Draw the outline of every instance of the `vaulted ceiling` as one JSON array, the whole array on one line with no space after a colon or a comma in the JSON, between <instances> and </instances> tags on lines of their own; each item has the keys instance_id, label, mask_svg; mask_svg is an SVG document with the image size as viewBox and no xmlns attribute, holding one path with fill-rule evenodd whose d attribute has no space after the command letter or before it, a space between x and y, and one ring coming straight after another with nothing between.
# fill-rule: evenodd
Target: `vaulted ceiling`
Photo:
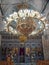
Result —
<instances>
[{"instance_id":1,"label":"vaulted ceiling","mask_svg":"<svg viewBox=\"0 0 49 65\"><path fill-rule=\"evenodd\" d=\"M3 20L2 16L5 16L3 17L7 16L15 10L17 9L15 8L17 4L17 3L21 3L26 1L29 5L30 6L31 4L31 8L34 9L35 9L46 16L49 21L49 0L0 0L0 30L3 30L4 28L4 23L1 21Z\"/></svg>"}]
</instances>

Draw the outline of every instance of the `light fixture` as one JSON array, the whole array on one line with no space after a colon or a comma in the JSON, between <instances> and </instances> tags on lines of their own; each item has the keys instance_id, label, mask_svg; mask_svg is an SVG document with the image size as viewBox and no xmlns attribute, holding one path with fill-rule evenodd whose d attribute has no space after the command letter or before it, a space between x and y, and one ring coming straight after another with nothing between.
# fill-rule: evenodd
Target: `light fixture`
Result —
<instances>
[{"instance_id":1,"label":"light fixture","mask_svg":"<svg viewBox=\"0 0 49 65\"><path fill-rule=\"evenodd\" d=\"M17 4L18 10L19 8L18 12L14 12L7 17L6 18L6 24L5 22L6 28L6 32L8 32L14 34L19 35L19 38L21 42L23 42L28 39L26 38L31 35L33 36L44 31L47 26L47 22L46 17L43 17L39 12L32 9L28 9L28 6L25 4L19 4L18 6ZM20 5L21 5L21 6L20 7ZM22 5L23 5L23 6L22 7Z\"/></svg>"}]
</instances>

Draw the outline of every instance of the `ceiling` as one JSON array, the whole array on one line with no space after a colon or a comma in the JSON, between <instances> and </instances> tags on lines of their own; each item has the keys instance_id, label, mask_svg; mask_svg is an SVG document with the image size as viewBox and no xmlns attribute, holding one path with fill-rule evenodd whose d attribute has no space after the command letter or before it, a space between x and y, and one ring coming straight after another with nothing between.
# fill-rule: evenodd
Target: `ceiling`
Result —
<instances>
[{"instance_id":1,"label":"ceiling","mask_svg":"<svg viewBox=\"0 0 49 65\"><path fill-rule=\"evenodd\" d=\"M4 24L2 20L3 20L2 16L4 16L4 18L10 14L14 11L18 10L16 8L17 3L21 3L26 1L29 5L32 9L34 9L38 11L47 17L48 21L49 19L49 0L0 0L0 5L1 3L0 8L0 30L2 31L4 28ZM32 6L30 6L30 5L31 5Z\"/></svg>"}]
</instances>

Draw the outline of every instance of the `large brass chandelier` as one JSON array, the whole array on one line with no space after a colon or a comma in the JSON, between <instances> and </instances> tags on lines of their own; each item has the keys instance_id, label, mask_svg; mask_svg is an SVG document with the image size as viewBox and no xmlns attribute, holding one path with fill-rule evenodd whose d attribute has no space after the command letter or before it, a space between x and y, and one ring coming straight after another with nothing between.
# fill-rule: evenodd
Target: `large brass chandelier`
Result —
<instances>
[{"instance_id":1,"label":"large brass chandelier","mask_svg":"<svg viewBox=\"0 0 49 65\"><path fill-rule=\"evenodd\" d=\"M11 14L7 17L6 16L6 21L4 21L5 23L5 29L7 33L8 31L11 35L11 33L17 35L19 35L19 38L21 42L25 42L26 41L28 36L32 35L33 36L39 33L43 32L43 29L44 31L47 27L47 24L48 20L47 22L46 17L43 17L43 15L37 11L36 11L32 9L28 9L26 4L22 5L23 4L20 4L17 6L19 9L17 13L16 11Z\"/></svg>"}]
</instances>

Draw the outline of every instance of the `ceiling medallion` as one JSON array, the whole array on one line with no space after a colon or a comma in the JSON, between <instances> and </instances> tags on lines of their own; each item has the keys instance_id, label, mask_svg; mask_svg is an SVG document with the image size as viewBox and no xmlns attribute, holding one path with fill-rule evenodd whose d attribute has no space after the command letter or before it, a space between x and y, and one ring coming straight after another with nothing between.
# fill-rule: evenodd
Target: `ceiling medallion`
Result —
<instances>
[{"instance_id":1,"label":"ceiling medallion","mask_svg":"<svg viewBox=\"0 0 49 65\"><path fill-rule=\"evenodd\" d=\"M12 33L13 34L19 35L19 39L21 42L25 42L27 39L27 37L31 35L33 36L34 35L38 34L39 33L43 32L43 30L45 30L46 27L47 27L46 25L47 25L47 23L48 21L46 20L46 17L43 17L43 15L38 12L38 11L35 11L31 9L27 9L27 8L22 7L22 4L21 7L20 7L20 5L18 5L19 11L18 12L14 12L7 17L6 17L6 21L4 21L5 22L5 30L6 30L6 32ZM20 8L19 7L20 7Z\"/></svg>"},{"instance_id":2,"label":"ceiling medallion","mask_svg":"<svg viewBox=\"0 0 49 65\"><path fill-rule=\"evenodd\" d=\"M26 3L21 3L23 4L19 3L18 2L17 7L19 10L22 9L28 8L28 4Z\"/></svg>"}]
</instances>

